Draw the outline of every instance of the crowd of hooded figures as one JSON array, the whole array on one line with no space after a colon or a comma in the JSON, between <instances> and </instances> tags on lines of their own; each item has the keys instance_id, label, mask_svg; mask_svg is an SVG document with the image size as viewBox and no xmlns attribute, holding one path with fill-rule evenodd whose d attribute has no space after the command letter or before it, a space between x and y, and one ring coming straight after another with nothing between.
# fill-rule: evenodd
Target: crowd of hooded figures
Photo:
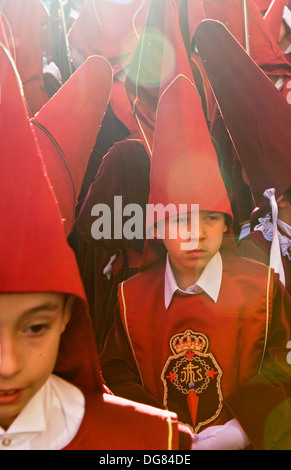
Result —
<instances>
[{"instance_id":1,"label":"crowd of hooded figures","mask_svg":"<svg viewBox=\"0 0 291 470\"><path fill-rule=\"evenodd\" d=\"M291 3L281 0L0 0L0 212L3 222L0 234L0 450L291 450L291 133Z\"/></svg>"}]
</instances>

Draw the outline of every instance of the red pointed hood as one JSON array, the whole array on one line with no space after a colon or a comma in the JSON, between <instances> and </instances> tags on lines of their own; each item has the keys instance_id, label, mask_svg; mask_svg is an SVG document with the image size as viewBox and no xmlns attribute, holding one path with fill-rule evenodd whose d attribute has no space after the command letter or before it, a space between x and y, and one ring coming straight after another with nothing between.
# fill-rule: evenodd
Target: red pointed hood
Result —
<instances>
[{"instance_id":1,"label":"red pointed hood","mask_svg":"<svg viewBox=\"0 0 291 470\"><path fill-rule=\"evenodd\" d=\"M153 138L156 116L156 112L159 96L159 90L161 85L165 79L162 74L166 74L166 66L162 71L163 57L163 46L168 43L164 39L166 26L165 19L166 4L167 2L157 0L153 0L148 14L146 24L144 30L145 34L142 34L134 56L128 70L125 85L135 118L139 127L140 135L150 158L152 157ZM177 7L179 15L178 23L176 27L181 29L187 52L190 60L190 42L195 32L196 27L204 17L203 6L199 0L185 2L184 0L176 0ZM170 69L173 61L170 57L169 65Z\"/></svg>"},{"instance_id":2,"label":"red pointed hood","mask_svg":"<svg viewBox=\"0 0 291 470\"><path fill-rule=\"evenodd\" d=\"M187 205L187 213L191 208L191 204L199 204L200 210L219 211L232 216L229 200L223 182L218 165L217 155L212 144L202 108L200 97L194 84L191 70L179 26L179 19L177 7L173 0L167 0L164 5L166 10L162 64L162 80L160 85L153 142L153 150L151 166L149 204L161 204L165 207L169 204L174 204L178 210L180 204ZM169 63L172 63L172 67L169 71Z\"/></svg>"},{"instance_id":3,"label":"red pointed hood","mask_svg":"<svg viewBox=\"0 0 291 470\"><path fill-rule=\"evenodd\" d=\"M0 80L1 84L0 129L1 150L0 169L0 211L3 221L0 233L0 293L60 292L76 296L73 314L68 326L62 337L60 351L55 371L73 383L94 389L102 389L102 380L98 367L98 360L83 287L74 254L67 243L61 222L59 209L48 178L40 151L26 110L21 83L13 62L7 52L0 45Z\"/></svg>"},{"instance_id":4,"label":"red pointed hood","mask_svg":"<svg viewBox=\"0 0 291 470\"><path fill-rule=\"evenodd\" d=\"M32 116L48 101L48 97L44 87L42 68L42 61L43 51L51 56L51 40L49 26L49 15L41 0L32 0L28 1L18 0L3 0L1 9L6 19L5 26L11 52L22 81L27 105L31 116Z\"/></svg>"},{"instance_id":5,"label":"red pointed hood","mask_svg":"<svg viewBox=\"0 0 291 470\"><path fill-rule=\"evenodd\" d=\"M128 65L134 53L142 30L145 23L148 9L151 0L134 0L122 2L97 0L93 0L86 3L79 16L69 32L68 37L70 44L79 50L85 59L94 54L100 54L107 58L111 63L115 72L116 72Z\"/></svg>"},{"instance_id":6,"label":"red pointed hood","mask_svg":"<svg viewBox=\"0 0 291 470\"><path fill-rule=\"evenodd\" d=\"M255 2L258 7L260 11L260 12L265 13L268 9L272 1L273 0L255 0Z\"/></svg>"},{"instance_id":7,"label":"red pointed hood","mask_svg":"<svg viewBox=\"0 0 291 470\"><path fill-rule=\"evenodd\" d=\"M281 25L282 25L282 20L284 7L286 4L286 0L273 0L264 16L264 19L269 28L274 36L274 37L277 42L279 41Z\"/></svg>"},{"instance_id":8,"label":"red pointed hood","mask_svg":"<svg viewBox=\"0 0 291 470\"><path fill-rule=\"evenodd\" d=\"M68 237L74 223L75 208L89 159L108 103L112 80L112 70L108 61L102 57L95 56L86 60L71 77L32 120L39 145L42 152L50 180L54 189L64 221L65 232Z\"/></svg>"},{"instance_id":9,"label":"red pointed hood","mask_svg":"<svg viewBox=\"0 0 291 470\"><path fill-rule=\"evenodd\" d=\"M290 8L291 8L290 2L287 1L287 6L286 4L283 10L283 20L286 26L288 26L289 30L291 29L291 12ZM290 34L288 38L289 40L290 43Z\"/></svg>"},{"instance_id":10,"label":"red pointed hood","mask_svg":"<svg viewBox=\"0 0 291 470\"><path fill-rule=\"evenodd\" d=\"M111 64L113 68L114 75L116 75L127 67L131 61L135 51L143 28L145 23L148 10L151 0L132 0L123 2L96 0L86 2L78 18L72 27L68 34L68 40L71 46L77 50L77 54L81 56L81 60L87 58L92 55L101 55L107 58ZM128 129L130 133L137 131L137 126L132 116L132 110L124 89L124 83L119 82L118 79L113 84L110 103L115 114Z\"/></svg>"},{"instance_id":11,"label":"red pointed hood","mask_svg":"<svg viewBox=\"0 0 291 470\"><path fill-rule=\"evenodd\" d=\"M191 42L194 36L196 28L199 24L205 17L204 9L202 4L202 0L175 0L178 8L179 14L179 23L187 54L189 58L191 54Z\"/></svg>"},{"instance_id":12,"label":"red pointed hood","mask_svg":"<svg viewBox=\"0 0 291 470\"><path fill-rule=\"evenodd\" d=\"M158 69L162 78L159 83L155 127L152 146L152 153L150 179L150 190L146 223L147 237L152 237L152 225L168 217L193 210L193 204L199 204L199 210L217 211L225 213L232 217L231 207L218 165L217 155L213 146L203 112L200 98L193 80L192 72L179 26L179 16L177 6L174 0L165 0L162 5L164 16L163 34L159 38L159 55L149 54L145 56L148 74L143 76L151 85L156 79L156 73ZM143 268L156 261L159 256L156 251L158 244L147 238L145 245L143 264ZM161 7L161 3L153 1L148 17L157 17L156 7ZM153 211L158 204L168 208L168 213ZM150 45L152 34L151 30L149 36L141 39L146 44ZM148 34L146 28L144 36ZM147 99L145 93L142 98Z\"/></svg>"},{"instance_id":13,"label":"red pointed hood","mask_svg":"<svg viewBox=\"0 0 291 470\"><path fill-rule=\"evenodd\" d=\"M151 7L149 11L144 32L141 36L139 43L127 74L125 86L132 108L133 114L137 122L141 137L149 157L152 158L153 144L153 138L156 116L156 110L159 97L159 90L163 79L162 74L163 52L164 43L167 44L165 37L165 10L167 2L161 2L158 0L153 0ZM169 65L173 64L173 58Z\"/></svg>"},{"instance_id":14,"label":"red pointed hood","mask_svg":"<svg viewBox=\"0 0 291 470\"><path fill-rule=\"evenodd\" d=\"M130 133L138 133L138 126L132 112L132 108L123 82L118 80L114 80L110 96L110 103L112 110L114 114L126 127Z\"/></svg>"},{"instance_id":15,"label":"red pointed hood","mask_svg":"<svg viewBox=\"0 0 291 470\"><path fill-rule=\"evenodd\" d=\"M8 40L5 29L4 24L4 20L5 22L4 16L1 15L1 9L0 12L0 41L9 51L11 53L9 45Z\"/></svg>"},{"instance_id":16,"label":"red pointed hood","mask_svg":"<svg viewBox=\"0 0 291 470\"><path fill-rule=\"evenodd\" d=\"M192 40L195 34L196 29L200 22L205 19L205 13L202 0L188 0L188 20L189 24L190 40Z\"/></svg>"},{"instance_id":17,"label":"red pointed hood","mask_svg":"<svg viewBox=\"0 0 291 470\"><path fill-rule=\"evenodd\" d=\"M281 124L291 122L291 109L282 95L224 26L218 21L205 20L197 29L195 39L198 50L227 127L249 181L256 205L261 208L269 206L269 202L263 194L268 188L275 188L277 198L291 186L291 161L290 157L291 137L288 127Z\"/></svg>"},{"instance_id":18,"label":"red pointed hood","mask_svg":"<svg viewBox=\"0 0 291 470\"><path fill-rule=\"evenodd\" d=\"M247 0L248 12L249 39L250 49L250 54L254 61L269 75L284 75L291 76L291 72L290 65L284 56L277 43L272 33L261 14L254 0ZM240 0L203 0L206 18L217 20L224 24L243 47L246 48L245 39L245 35L243 9L243 2Z\"/></svg>"}]
</instances>

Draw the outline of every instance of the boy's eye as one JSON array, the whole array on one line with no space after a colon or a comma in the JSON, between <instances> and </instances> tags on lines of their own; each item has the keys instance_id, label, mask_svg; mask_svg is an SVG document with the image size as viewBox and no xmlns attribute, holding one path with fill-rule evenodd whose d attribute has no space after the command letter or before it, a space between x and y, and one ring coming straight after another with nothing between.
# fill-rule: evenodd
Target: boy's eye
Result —
<instances>
[{"instance_id":1,"label":"boy's eye","mask_svg":"<svg viewBox=\"0 0 291 470\"><path fill-rule=\"evenodd\" d=\"M213 215L209 215L205 217L205 220L208 221L214 221L219 220L220 216L219 215L211 214Z\"/></svg>"},{"instance_id":2,"label":"boy's eye","mask_svg":"<svg viewBox=\"0 0 291 470\"><path fill-rule=\"evenodd\" d=\"M45 324L45 323L43 324L38 324L32 325L30 326L25 329L25 333L35 336L39 335L49 328L49 324Z\"/></svg>"}]
</instances>

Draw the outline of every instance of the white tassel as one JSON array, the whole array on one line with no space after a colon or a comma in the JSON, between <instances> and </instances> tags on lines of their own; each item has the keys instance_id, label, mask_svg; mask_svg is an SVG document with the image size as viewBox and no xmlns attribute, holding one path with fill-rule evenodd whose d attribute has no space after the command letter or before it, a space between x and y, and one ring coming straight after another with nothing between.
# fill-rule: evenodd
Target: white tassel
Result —
<instances>
[{"instance_id":1,"label":"white tassel","mask_svg":"<svg viewBox=\"0 0 291 470\"><path fill-rule=\"evenodd\" d=\"M281 282L285 287L285 275L283 266L282 262L280 246L278 234L277 222L278 216L278 208L275 196L275 188L271 188L266 190L263 194L270 202L270 206L272 211L273 233L273 238L271 246L270 255L270 265L279 276Z\"/></svg>"}]
</instances>

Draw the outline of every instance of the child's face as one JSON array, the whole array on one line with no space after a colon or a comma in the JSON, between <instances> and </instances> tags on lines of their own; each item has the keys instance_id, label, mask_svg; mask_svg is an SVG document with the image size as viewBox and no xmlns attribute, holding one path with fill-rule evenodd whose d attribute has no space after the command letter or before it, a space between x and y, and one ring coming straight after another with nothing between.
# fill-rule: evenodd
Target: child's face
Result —
<instances>
[{"instance_id":1,"label":"child's face","mask_svg":"<svg viewBox=\"0 0 291 470\"><path fill-rule=\"evenodd\" d=\"M28 293L26 294L0 294L0 301L0 421L0 426L6 430L30 400L42 387L52 372L56 363L61 335L70 317L71 309L71 299L67 300L64 295L55 293Z\"/></svg>"},{"instance_id":2,"label":"child's face","mask_svg":"<svg viewBox=\"0 0 291 470\"><path fill-rule=\"evenodd\" d=\"M178 235L176 239L170 239L169 234L172 230L171 223L177 223L167 219L165 227L165 235L164 244L168 252L171 263L181 274L195 270L196 274L200 275L207 264L220 248L222 243L223 235L227 230L224 214L219 212L199 211L199 230L195 230L191 231L191 214L188 214L187 225L187 230L189 233L188 239L183 239L179 236L181 232L177 229ZM189 249L180 249L185 243L189 242ZM191 245L196 246L195 250Z\"/></svg>"}]
</instances>

